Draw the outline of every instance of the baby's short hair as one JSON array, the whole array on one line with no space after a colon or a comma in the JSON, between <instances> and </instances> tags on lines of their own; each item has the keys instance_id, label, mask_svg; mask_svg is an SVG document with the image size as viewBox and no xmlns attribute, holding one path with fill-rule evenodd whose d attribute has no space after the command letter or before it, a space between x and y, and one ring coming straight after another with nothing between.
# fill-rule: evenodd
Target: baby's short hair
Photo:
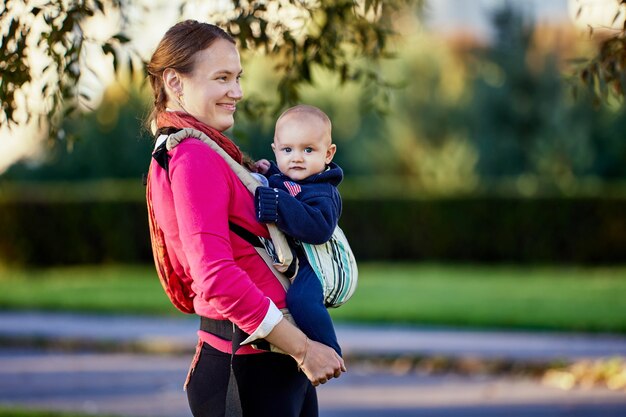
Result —
<instances>
[{"instance_id":1,"label":"baby's short hair","mask_svg":"<svg viewBox=\"0 0 626 417\"><path fill-rule=\"evenodd\" d=\"M328 127L329 136L332 130L332 124L330 118L320 109L314 106L304 104L300 104L287 109L279 116L276 123L278 123L280 120L289 115L299 115L297 114L314 116L324 123Z\"/></svg>"}]
</instances>

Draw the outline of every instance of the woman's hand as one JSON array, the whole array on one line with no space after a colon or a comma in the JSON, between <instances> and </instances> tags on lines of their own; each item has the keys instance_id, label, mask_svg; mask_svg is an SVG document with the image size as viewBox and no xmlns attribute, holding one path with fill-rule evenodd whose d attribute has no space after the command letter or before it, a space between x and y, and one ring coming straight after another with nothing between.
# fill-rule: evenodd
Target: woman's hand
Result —
<instances>
[{"instance_id":1,"label":"woman's hand","mask_svg":"<svg viewBox=\"0 0 626 417\"><path fill-rule=\"evenodd\" d=\"M294 357L298 362L298 366L305 374L314 386L325 383L330 379L339 377L342 372L347 372L343 359L331 348L323 344L305 338L305 343L304 352L301 357Z\"/></svg>"},{"instance_id":2,"label":"woman's hand","mask_svg":"<svg viewBox=\"0 0 626 417\"><path fill-rule=\"evenodd\" d=\"M320 343L308 339L304 333L287 320L283 318L265 338L269 342L288 354L294 358L300 368L311 382L315 386L326 383L329 379L339 377L342 373L347 371L343 359L330 347Z\"/></svg>"}]
</instances>

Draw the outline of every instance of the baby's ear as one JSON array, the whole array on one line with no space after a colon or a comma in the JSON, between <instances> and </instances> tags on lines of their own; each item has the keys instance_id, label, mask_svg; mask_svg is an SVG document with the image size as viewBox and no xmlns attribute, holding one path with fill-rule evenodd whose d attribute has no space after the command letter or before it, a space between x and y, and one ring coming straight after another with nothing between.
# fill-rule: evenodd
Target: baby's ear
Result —
<instances>
[{"instance_id":1,"label":"baby's ear","mask_svg":"<svg viewBox=\"0 0 626 417\"><path fill-rule=\"evenodd\" d=\"M336 152L336 146L335 144L331 144L328 148L326 154L326 156L325 163L328 164L331 162Z\"/></svg>"}]
</instances>

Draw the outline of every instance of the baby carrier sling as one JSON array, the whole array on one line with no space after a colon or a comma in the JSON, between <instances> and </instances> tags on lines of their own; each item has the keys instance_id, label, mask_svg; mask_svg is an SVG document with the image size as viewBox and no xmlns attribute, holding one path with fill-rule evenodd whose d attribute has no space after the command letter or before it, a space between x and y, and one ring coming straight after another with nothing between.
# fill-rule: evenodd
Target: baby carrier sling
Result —
<instances>
[{"instance_id":1,"label":"baby carrier sling","mask_svg":"<svg viewBox=\"0 0 626 417\"><path fill-rule=\"evenodd\" d=\"M182 312L189 314L194 313L193 302L194 295L191 289L191 278L178 276L171 265L162 230L157 225L152 204L150 182L148 179L146 194L151 241L156 270L163 288L173 305ZM286 291L290 283L289 278L293 278L297 272L297 259L282 233L273 225L268 225L270 240L256 235L233 222L229 222L229 229L252 245L270 268ZM256 181L243 167L236 162L210 138L200 131L189 128L185 129L163 128L156 132L158 142L153 153L153 159L169 174L169 157L166 152L172 149L185 138L191 137L200 139L208 145L222 157L237 174L247 188L253 187Z\"/></svg>"},{"instance_id":2,"label":"baby carrier sling","mask_svg":"<svg viewBox=\"0 0 626 417\"><path fill-rule=\"evenodd\" d=\"M331 237L326 243L314 245L302 242L298 242L322 285L325 306L331 308L339 307L352 297L356 289L358 278L358 270L355 258L343 231L337 225ZM297 260L294 250L287 241L283 233L273 223L267 224L270 240L257 236L230 221L230 230L254 246L284 287L288 289L289 283L285 278L293 279L296 275L298 267ZM157 133L157 140L162 140L157 145L152 157L168 172L168 160L167 151L172 149L184 139L191 137L201 140L208 145L222 157L250 192L254 195L256 188L261 185L247 170L234 160L221 148L204 133L192 128L179 129L175 128L162 128ZM188 294L191 283L172 275L171 267L167 268L170 259L164 259L165 244L159 236L151 206L150 198L148 198L150 226L155 261L161 282L172 303L184 312L193 313L193 306L189 299L194 294ZM268 262L268 255L272 258L272 263ZM162 259L166 262L157 261Z\"/></svg>"},{"instance_id":3,"label":"baby carrier sling","mask_svg":"<svg viewBox=\"0 0 626 417\"><path fill-rule=\"evenodd\" d=\"M358 276L358 271L356 261L347 239L341 228L337 225L331 237L326 243L320 244L311 244L300 242L309 263L322 285L324 297L324 302L326 307L336 308L342 305L351 298L356 289Z\"/></svg>"}]
</instances>

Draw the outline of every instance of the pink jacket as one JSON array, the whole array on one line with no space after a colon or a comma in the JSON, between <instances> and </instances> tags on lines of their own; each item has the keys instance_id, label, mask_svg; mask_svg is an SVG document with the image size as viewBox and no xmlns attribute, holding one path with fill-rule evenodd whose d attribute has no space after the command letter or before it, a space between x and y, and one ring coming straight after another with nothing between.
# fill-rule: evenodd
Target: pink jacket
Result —
<instances>
[{"instance_id":1,"label":"pink jacket","mask_svg":"<svg viewBox=\"0 0 626 417\"><path fill-rule=\"evenodd\" d=\"M271 312L285 307L285 291L273 274L251 245L229 230L229 220L260 236L269 237L266 227L256 221L253 197L222 158L207 145L196 139L187 138L170 152L169 175L156 163L152 163L150 176L153 206L157 222L163 231L173 267L180 276L190 276L193 280L192 288L195 293L194 306L196 314L211 318L231 320L247 333L252 334L259 331L267 322ZM230 343L203 332L199 331L200 338L223 352L230 352ZM257 351L246 345L237 353L252 353Z\"/></svg>"}]
</instances>

